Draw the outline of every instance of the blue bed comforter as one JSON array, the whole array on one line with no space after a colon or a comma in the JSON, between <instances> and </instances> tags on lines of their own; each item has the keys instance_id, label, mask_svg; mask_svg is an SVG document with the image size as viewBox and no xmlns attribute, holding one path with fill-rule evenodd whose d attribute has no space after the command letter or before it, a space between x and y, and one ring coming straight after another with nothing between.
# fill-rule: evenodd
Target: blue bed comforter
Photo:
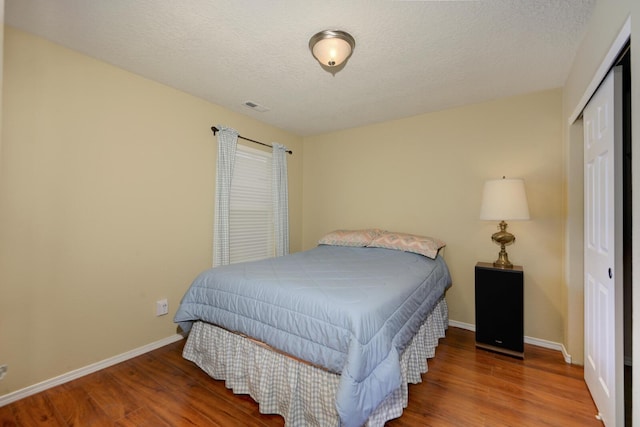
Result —
<instances>
[{"instance_id":1,"label":"blue bed comforter","mask_svg":"<svg viewBox=\"0 0 640 427\"><path fill-rule=\"evenodd\" d=\"M448 267L440 256L434 260L417 254L386 249L319 245L313 249L282 257L218 267L205 271L197 277L184 296L174 319L186 333L194 321L201 320L253 337L275 348L341 375L336 398L336 408L344 426L361 426L380 403L401 384L400 355L451 283Z\"/></svg>"}]
</instances>

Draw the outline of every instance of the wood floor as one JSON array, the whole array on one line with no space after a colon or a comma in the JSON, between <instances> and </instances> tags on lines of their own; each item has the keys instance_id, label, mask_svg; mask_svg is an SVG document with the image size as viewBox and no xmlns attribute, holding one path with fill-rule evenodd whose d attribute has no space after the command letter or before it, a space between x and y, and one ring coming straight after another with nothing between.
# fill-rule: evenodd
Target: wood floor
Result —
<instances>
[{"instance_id":1,"label":"wood floor","mask_svg":"<svg viewBox=\"0 0 640 427\"><path fill-rule=\"evenodd\" d=\"M423 383L409 386L409 406L401 418L388 422L389 427L412 426L563 426L602 426L594 417L596 409L584 383L582 368L565 364L559 352L527 345L525 349L526 357L524 361L482 350L475 350L474 333L450 327L436 351L436 357L428 362L429 372L423 375ZM180 357L184 342L179 342L0 408L0 426L183 426L283 426L281 416L260 414L256 403L249 396L235 395L225 388L223 382L211 379L194 365Z\"/></svg>"}]
</instances>

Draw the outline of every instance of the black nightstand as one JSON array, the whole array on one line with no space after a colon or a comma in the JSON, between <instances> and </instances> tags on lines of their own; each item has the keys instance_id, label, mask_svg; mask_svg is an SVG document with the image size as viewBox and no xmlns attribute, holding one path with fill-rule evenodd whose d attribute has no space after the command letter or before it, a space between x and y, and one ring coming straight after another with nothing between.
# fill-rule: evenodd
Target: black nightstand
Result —
<instances>
[{"instance_id":1,"label":"black nightstand","mask_svg":"<svg viewBox=\"0 0 640 427\"><path fill-rule=\"evenodd\" d=\"M521 266L515 266L511 269L495 268L492 263L486 263L478 262L475 267L475 307L476 329L476 346L482 348L522 358L524 357L523 297L523 270Z\"/></svg>"}]
</instances>

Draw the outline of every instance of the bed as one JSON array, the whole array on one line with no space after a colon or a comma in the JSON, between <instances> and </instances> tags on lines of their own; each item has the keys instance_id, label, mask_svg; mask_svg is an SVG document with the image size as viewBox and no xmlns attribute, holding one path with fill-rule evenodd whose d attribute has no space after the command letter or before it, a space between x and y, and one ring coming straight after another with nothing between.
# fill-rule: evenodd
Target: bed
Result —
<instances>
[{"instance_id":1,"label":"bed","mask_svg":"<svg viewBox=\"0 0 640 427\"><path fill-rule=\"evenodd\" d=\"M372 229L328 233L316 248L282 257L218 267L205 271L196 278L185 294L174 319L189 336L183 354L215 379L223 379L235 393L248 393L259 403L260 412L282 414L287 425L352 426L383 425L386 420L400 416L407 403L407 383L419 382L421 373L426 371L426 358L432 357L438 339L444 335L448 320L445 292L452 282L444 258L438 254L444 243L436 239Z\"/></svg>"}]
</instances>

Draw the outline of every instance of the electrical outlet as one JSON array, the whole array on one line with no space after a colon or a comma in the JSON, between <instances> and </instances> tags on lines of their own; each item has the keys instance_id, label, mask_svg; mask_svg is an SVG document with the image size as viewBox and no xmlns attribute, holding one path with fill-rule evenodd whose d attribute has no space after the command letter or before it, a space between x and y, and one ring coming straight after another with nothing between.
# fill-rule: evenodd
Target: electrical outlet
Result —
<instances>
[{"instance_id":1,"label":"electrical outlet","mask_svg":"<svg viewBox=\"0 0 640 427\"><path fill-rule=\"evenodd\" d=\"M156 316L160 316L168 314L169 310L168 304L168 300L166 299L161 299L163 300L158 300L156 303Z\"/></svg>"},{"instance_id":2,"label":"electrical outlet","mask_svg":"<svg viewBox=\"0 0 640 427\"><path fill-rule=\"evenodd\" d=\"M2 380L6 374L8 369L8 366L6 365L1 365L0 368L0 380Z\"/></svg>"}]
</instances>

